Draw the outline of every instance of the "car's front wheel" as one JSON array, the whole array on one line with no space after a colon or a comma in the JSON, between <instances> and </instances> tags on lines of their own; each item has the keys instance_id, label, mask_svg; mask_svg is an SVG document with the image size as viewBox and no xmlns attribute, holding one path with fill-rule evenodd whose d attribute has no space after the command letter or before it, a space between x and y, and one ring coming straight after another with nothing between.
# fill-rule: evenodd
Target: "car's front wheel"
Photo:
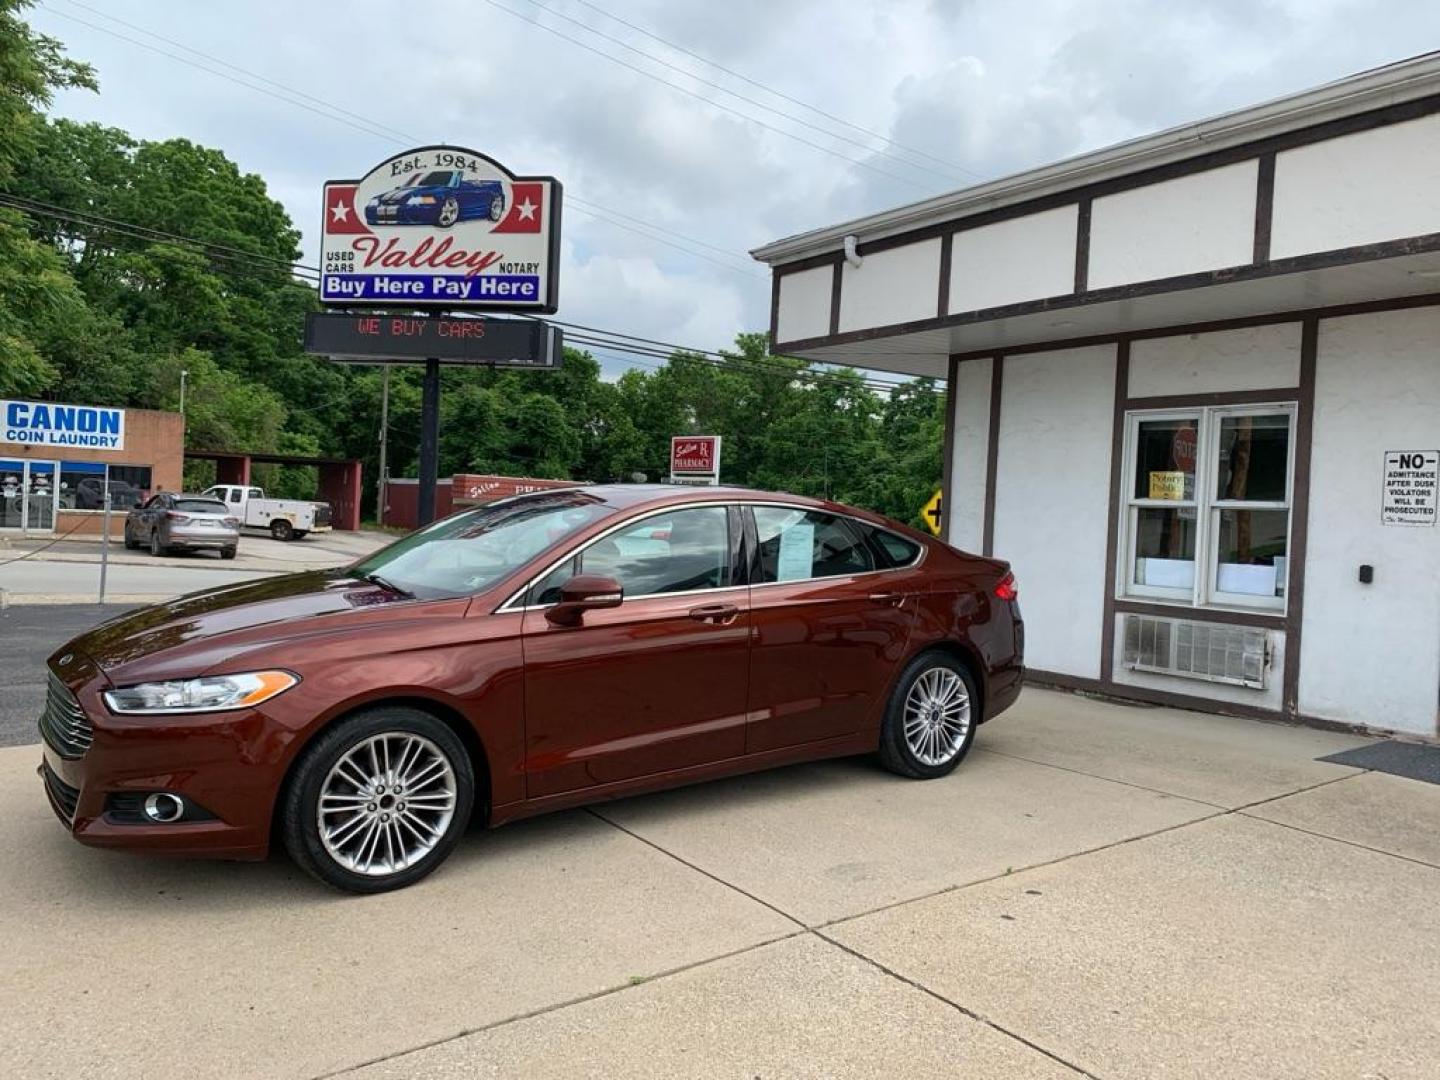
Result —
<instances>
[{"instance_id":1,"label":"car's front wheel","mask_svg":"<svg viewBox=\"0 0 1440 1080\"><path fill-rule=\"evenodd\" d=\"M411 884L434 870L451 852L468 823L474 800L475 779L469 756L455 733L444 723L426 712L406 707L380 707L355 716L322 734L298 762L281 804L281 825L285 846L298 865L327 884L356 893L382 892Z\"/></svg>"},{"instance_id":2,"label":"car's front wheel","mask_svg":"<svg viewBox=\"0 0 1440 1080\"><path fill-rule=\"evenodd\" d=\"M498 193L491 197L488 209L488 217L493 222L498 222L504 213L505 205L504 195Z\"/></svg>"},{"instance_id":3,"label":"car's front wheel","mask_svg":"<svg viewBox=\"0 0 1440 1080\"><path fill-rule=\"evenodd\" d=\"M892 772L915 779L937 778L951 772L970 750L979 716L979 697L973 677L965 664L945 652L925 652L911 661L902 674L888 704L882 727L879 752L881 763Z\"/></svg>"},{"instance_id":4,"label":"car's front wheel","mask_svg":"<svg viewBox=\"0 0 1440 1080\"><path fill-rule=\"evenodd\" d=\"M452 226L459 220L460 213L458 201L453 197L447 197L442 204L438 214L437 223L440 228L448 228Z\"/></svg>"}]
</instances>

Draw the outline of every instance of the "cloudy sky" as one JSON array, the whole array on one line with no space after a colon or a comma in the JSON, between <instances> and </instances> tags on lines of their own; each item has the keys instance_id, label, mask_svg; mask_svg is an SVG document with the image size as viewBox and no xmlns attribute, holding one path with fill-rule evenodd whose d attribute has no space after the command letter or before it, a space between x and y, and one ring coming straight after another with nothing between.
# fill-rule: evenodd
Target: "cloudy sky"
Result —
<instances>
[{"instance_id":1,"label":"cloudy sky","mask_svg":"<svg viewBox=\"0 0 1440 1080\"><path fill-rule=\"evenodd\" d=\"M332 0L256 0L218 5L181 0L45 0L30 11L31 23L98 68L101 94L65 93L54 104L56 114L119 126L144 139L184 137L221 148L245 170L259 173L305 233L306 262L314 263L322 181L358 175L407 145L447 142L486 152L519 173L553 173L567 189L561 319L711 349L768 323L768 277L745 253L758 244L1260 101L1440 47L1440 5L1431 0L1010 0ZM602 356L611 374L630 361Z\"/></svg>"}]
</instances>

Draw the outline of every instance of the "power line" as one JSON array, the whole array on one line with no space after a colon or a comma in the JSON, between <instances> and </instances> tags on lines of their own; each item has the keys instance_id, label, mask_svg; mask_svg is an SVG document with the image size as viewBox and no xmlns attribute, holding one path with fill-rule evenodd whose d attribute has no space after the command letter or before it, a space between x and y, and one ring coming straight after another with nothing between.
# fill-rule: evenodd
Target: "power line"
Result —
<instances>
[{"instance_id":1,"label":"power line","mask_svg":"<svg viewBox=\"0 0 1440 1080\"><path fill-rule=\"evenodd\" d=\"M319 268L296 262L291 263L178 234L150 228L88 212L72 211L62 207L0 192L0 204L34 216L41 216L152 243L159 242L188 246L211 258L251 269L257 268L270 272L281 269L310 284L319 282ZM738 371L745 366L759 374L770 374L815 384L851 381L836 372L791 368L780 358L769 361L665 341L552 318L546 321L578 333L570 335L574 341L667 360L680 354ZM863 376L861 381L870 388L886 392L903 385ZM814 362L801 358L792 358L808 365Z\"/></svg>"},{"instance_id":2,"label":"power line","mask_svg":"<svg viewBox=\"0 0 1440 1080\"><path fill-rule=\"evenodd\" d=\"M495 0L483 0L486 4L612 62L718 109L849 163L925 191L929 191L928 187L909 178L879 167L770 124L760 119L705 96L601 50L524 14L507 7Z\"/></svg>"},{"instance_id":3,"label":"power line","mask_svg":"<svg viewBox=\"0 0 1440 1080\"><path fill-rule=\"evenodd\" d=\"M377 123L325 100L303 92L237 65L213 57L142 27L75 0L62 1L202 57L306 101L297 100L214 69L196 61L53 7L52 1L40 4L53 14L206 72L224 80L300 108L369 135L389 141L403 141L413 144L424 142L423 138L396 128ZM700 243L707 247L713 246L657 224L651 224L650 228L689 243ZM615 220L614 226L653 241L657 237ZM586 204L622 219L626 214L592 203ZM669 244L694 257L703 257L681 245ZM570 194L570 202L584 202Z\"/></svg>"},{"instance_id":4,"label":"power line","mask_svg":"<svg viewBox=\"0 0 1440 1080\"><path fill-rule=\"evenodd\" d=\"M864 142L824 128L800 117L733 90L720 83L705 78L592 26L582 21L535 0L527 0L531 5L554 17L577 26L599 38L724 94L826 136L869 152L891 158L900 164L926 172L952 182L960 179L951 172L945 172L908 160L890 152L879 150ZM884 138L867 132L874 138Z\"/></svg>"},{"instance_id":5,"label":"power line","mask_svg":"<svg viewBox=\"0 0 1440 1080\"><path fill-rule=\"evenodd\" d=\"M837 116L709 59L699 53L664 38L639 25L617 16L589 0L575 0L604 17L627 27L646 37L743 82L763 90L781 99L806 109L824 118L918 156L959 171L977 179L986 179L983 175L959 164L906 145Z\"/></svg>"}]
</instances>

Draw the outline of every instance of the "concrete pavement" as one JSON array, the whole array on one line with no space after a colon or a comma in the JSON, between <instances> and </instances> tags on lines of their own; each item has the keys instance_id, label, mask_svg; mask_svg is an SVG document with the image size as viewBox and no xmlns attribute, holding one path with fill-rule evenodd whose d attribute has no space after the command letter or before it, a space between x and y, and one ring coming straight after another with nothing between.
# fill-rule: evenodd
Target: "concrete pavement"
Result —
<instances>
[{"instance_id":1,"label":"concrete pavement","mask_svg":"<svg viewBox=\"0 0 1440 1080\"><path fill-rule=\"evenodd\" d=\"M106 598L108 602L132 604L160 602L185 593L298 570L321 569L344 565L394 541L395 535L364 531L321 534L284 544L264 536L243 536L235 560L221 560L216 552L195 552L157 558L143 552L126 551L119 543L110 545ZM5 550L0 550L0 587L10 604L94 603L98 596L100 549L99 542L67 540L51 544L40 539L10 540Z\"/></svg>"},{"instance_id":2,"label":"concrete pavement","mask_svg":"<svg viewBox=\"0 0 1440 1080\"><path fill-rule=\"evenodd\" d=\"M862 760L801 766L474 833L436 875L412 889L362 900L328 893L278 858L260 866L154 861L76 846L53 819L34 776L35 748L0 749L0 921L7 929L0 993L0 1075L22 1077L170 1075L244 1077L772 1077L1429 1078L1440 1051L1440 1019L1428 1003L1439 980L1440 787L1313 760L1364 741L1341 735L1155 709L1132 709L1031 689L1013 711L980 731L974 755L951 778L931 783L897 781Z\"/></svg>"}]
</instances>

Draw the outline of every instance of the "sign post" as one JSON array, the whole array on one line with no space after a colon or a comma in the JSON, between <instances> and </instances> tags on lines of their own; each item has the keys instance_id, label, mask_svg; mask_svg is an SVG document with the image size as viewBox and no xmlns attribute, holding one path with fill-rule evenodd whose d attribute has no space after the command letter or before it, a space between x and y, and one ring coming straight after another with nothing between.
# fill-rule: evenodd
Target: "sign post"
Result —
<instances>
[{"instance_id":1,"label":"sign post","mask_svg":"<svg viewBox=\"0 0 1440 1080\"><path fill-rule=\"evenodd\" d=\"M430 319L369 313L308 315L305 349L343 362L424 363L417 517L423 526L434 519L439 437L440 364L447 363L553 368L561 362L562 344L558 331L541 322L446 317L451 311L550 313L557 311L562 185L553 177L516 176L495 160L474 151L452 146L425 146L388 158L357 180L331 181L324 188L320 299L328 308L389 308L430 314Z\"/></svg>"}]
</instances>

